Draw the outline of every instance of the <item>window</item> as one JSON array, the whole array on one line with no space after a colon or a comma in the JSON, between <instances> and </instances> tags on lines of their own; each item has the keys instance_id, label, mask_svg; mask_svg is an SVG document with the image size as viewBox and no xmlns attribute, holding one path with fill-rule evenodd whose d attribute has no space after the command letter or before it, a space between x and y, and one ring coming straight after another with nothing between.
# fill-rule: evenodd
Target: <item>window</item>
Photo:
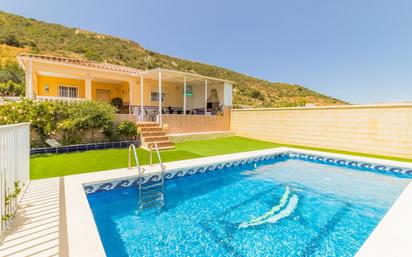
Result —
<instances>
[{"instance_id":1,"label":"window","mask_svg":"<svg viewBox=\"0 0 412 257\"><path fill-rule=\"evenodd\" d=\"M157 92L151 92L151 101L159 101L159 93ZM165 97L165 93L162 93L162 102L164 101Z\"/></svg>"},{"instance_id":2,"label":"window","mask_svg":"<svg viewBox=\"0 0 412 257\"><path fill-rule=\"evenodd\" d=\"M59 85L59 95L60 97L73 98L78 98L78 91L79 91L78 87L74 86L63 85Z\"/></svg>"}]
</instances>

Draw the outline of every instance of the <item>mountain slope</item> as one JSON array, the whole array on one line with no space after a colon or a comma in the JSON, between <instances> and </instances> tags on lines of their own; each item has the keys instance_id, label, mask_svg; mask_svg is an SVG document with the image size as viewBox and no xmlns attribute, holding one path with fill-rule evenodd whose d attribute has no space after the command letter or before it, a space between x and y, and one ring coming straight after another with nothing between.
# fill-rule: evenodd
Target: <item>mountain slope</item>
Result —
<instances>
[{"instance_id":1,"label":"mountain slope","mask_svg":"<svg viewBox=\"0 0 412 257\"><path fill-rule=\"evenodd\" d=\"M17 53L26 52L42 54L59 55L68 57L83 58L96 61L103 61L143 69L149 69L159 67L197 73L204 75L232 80L236 82L234 86L234 104L239 106L244 105L259 107L275 107L298 106L310 103L321 105L331 105L346 104L345 102L317 93L301 86L282 83L273 83L248 76L223 68L215 66L168 56L151 51L132 41L86 31L74 28L68 28L61 25L47 23L7 13L0 11L0 65L14 60Z\"/></svg>"}]
</instances>

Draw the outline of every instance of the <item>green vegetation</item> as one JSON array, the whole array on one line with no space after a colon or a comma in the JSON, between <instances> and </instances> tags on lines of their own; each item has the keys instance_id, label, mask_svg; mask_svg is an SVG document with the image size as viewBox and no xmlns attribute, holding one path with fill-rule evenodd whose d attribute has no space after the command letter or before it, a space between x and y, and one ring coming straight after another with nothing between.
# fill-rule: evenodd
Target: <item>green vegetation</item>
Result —
<instances>
[{"instance_id":1,"label":"green vegetation","mask_svg":"<svg viewBox=\"0 0 412 257\"><path fill-rule=\"evenodd\" d=\"M108 150L100 150L76 153L64 154L53 154L33 156L31 160L31 178L36 179L100 171L127 167L127 149L112 149ZM412 160L371 155L325 149L303 147L277 144L239 137L225 137L223 138L211 139L207 140L186 142L176 144L176 149L164 151L161 152L162 161L166 162L226 154L272 148L283 146L287 146L314 150L354 155L412 162ZM142 165L149 164L149 152L138 148L139 159Z\"/></svg>"},{"instance_id":2,"label":"green vegetation","mask_svg":"<svg viewBox=\"0 0 412 257\"><path fill-rule=\"evenodd\" d=\"M46 23L6 13L0 11L0 64L6 62L15 62L15 54L26 52L41 54L45 54L87 59L97 61L107 61L111 63L142 69L165 68L195 73L235 81L234 90L234 104L240 106L244 105L260 107L275 107L300 106L306 103L313 103L319 105L346 104L339 100L319 94L301 86L282 83L274 83L238 73L224 68L181 59L157 53L146 49L132 41L72 28L68 28L60 25Z\"/></svg>"},{"instance_id":3,"label":"green vegetation","mask_svg":"<svg viewBox=\"0 0 412 257\"><path fill-rule=\"evenodd\" d=\"M24 76L24 72L16 62L12 61L13 62L8 62L2 65L0 63L0 96L23 96L25 91L24 81L25 77Z\"/></svg>"},{"instance_id":4,"label":"green vegetation","mask_svg":"<svg viewBox=\"0 0 412 257\"><path fill-rule=\"evenodd\" d=\"M65 144L80 143L90 141L95 141L95 136L106 136L109 140L111 138L113 127L117 127L114 123L115 119L115 108L107 103L92 101L85 101L65 103L64 102L46 101L42 102L26 99L16 102L9 102L0 106L0 125L17 123L22 122L31 122L32 133L32 145L39 146L43 146L46 139L52 138ZM121 134L125 137L136 137L129 129L126 134Z\"/></svg>"},{"instance_id":5,"label":"green vegetation","mask_svg":"<svg viewBox=\"0 0 412 257\"><path fill-rule=\"evenodd\" d=\"M123 121L121 122L120 122L117 128L117 130L120 135L123 139L133 138L135 140L138 135L138 130L136 125L135 122L129 121Z\"/></svg>"},{"instance_id":6,"label":"green vegetation","mask_svg":"<svg viewBox=\"0 0 412 257\"><path fill-rule=\"evenodd\" d=\"M123 107L123 99L119 97L116 97L111 99L111 104L117 108L121 107L122 105Z\"/></svg>"}]
</instances>

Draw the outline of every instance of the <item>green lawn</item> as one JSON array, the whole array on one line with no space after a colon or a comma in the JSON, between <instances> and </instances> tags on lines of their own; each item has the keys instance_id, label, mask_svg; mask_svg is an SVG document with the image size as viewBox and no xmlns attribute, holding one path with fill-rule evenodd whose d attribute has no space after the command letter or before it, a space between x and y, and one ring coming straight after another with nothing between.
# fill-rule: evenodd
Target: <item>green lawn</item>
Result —
<instances>
[{"instance_id":1,"label":"green lawn","mask_svg":"<svg viewBox=\"0 0 412 257\"><path fill-rule=\"evenodd\" d=\"M75 153L38 155L32 157L31 162L31 179L36 179L68 175L127 167L127 149L110 149L108 150L99 150ZM232 153L265 149L283 146L297 147L299 148L340 153L379 158L412 162L412 160L348 152L288 145L283 145L255 140L239 137L225 137L223 138L177 143L175 149L160 152L163 162L165 162L204 157ZM147 151L138 148L139 161L144 165L149 163L149 155Z\"/></svg>"},{"instance_id":2,"label":"green lawn","mask_svg":"<svg viewBox=\"0 0 412 257\"><path fill-rule=\"evenodd\" d=\"M110 149L108 150L98 150L74 153L62 154L50 154L33 156L31 160L31 179L35 179L60 176L120 168L127 167L128 158L127 155L127 149ZM216 139L177 143L175 149L171 150L166 150L161 152L162 161L165 162L203 157L240 152L271 148L281 146L278 144L265 142L238 137L225 137ZM149 164L149 152L139 148L137 151L141 165ZM158 161L154 153L154 161Z\"/></svg>"}]
</instances>

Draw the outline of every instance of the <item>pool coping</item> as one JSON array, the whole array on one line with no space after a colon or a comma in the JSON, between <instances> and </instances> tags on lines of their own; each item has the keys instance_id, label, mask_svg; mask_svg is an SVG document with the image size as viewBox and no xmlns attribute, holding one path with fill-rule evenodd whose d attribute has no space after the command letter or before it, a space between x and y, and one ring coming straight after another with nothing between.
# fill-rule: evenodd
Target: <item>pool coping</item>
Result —
<instances>
[{"instance_id":1,"label":"pool coping","mask_svg":"<svg viewBox=\"0 0 412 257\"><path fill-rule=\"evenodd\" d=\"M129 178L136 176L136 170L130 170L126 168L112 170L66 176L64 185L65 189L65 197L67 232L67 240L69 256L82 256L97 257L106 256L84 189L84 184L89 184ZM412 252L412 237L408 237L412 228L412 209L412 205L408 205L408 199L412 199L412 183L411 181L369 237L362 246L356 256L406 256L408 252ZM213 163L218 163L258 157L263 155L278 154L289 152L324 156L325 157L336 158L397 167L412 168L412 163L340 154L285 147L276 148L208 157L164 163L166 166L166 170L174 170L192 167L197 167L208 166ZM147 166L143 166L147 175L158 173L160 169L159 165Z\"/></svg>"}]
</instances>

